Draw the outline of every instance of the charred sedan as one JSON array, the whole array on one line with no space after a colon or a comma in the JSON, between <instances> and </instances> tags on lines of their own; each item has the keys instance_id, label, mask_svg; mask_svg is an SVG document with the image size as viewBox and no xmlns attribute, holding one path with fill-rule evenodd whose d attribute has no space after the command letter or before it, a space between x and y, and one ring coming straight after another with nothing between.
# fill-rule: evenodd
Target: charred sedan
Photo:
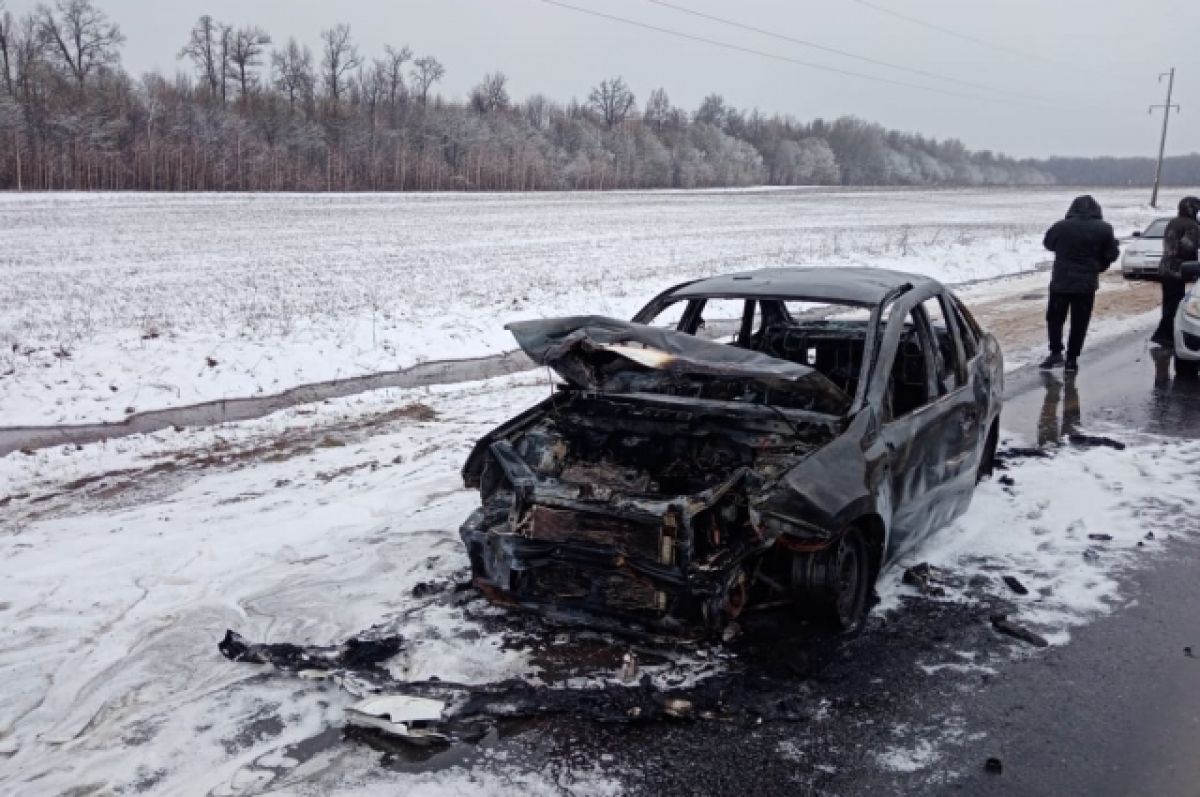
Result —
<instances>
[{"instance_id":1,"label":"charred sedan","mask_svg":"<svg viewBox=\"0 0 1200 797\"><path fill-rule=\"evenodd\" d=\"M656 297L630 322L591 316L514 323L508 326L525 352L566 381L551 397L480 439L464 468L464 482L481 493L482 504L461 527L477 586L494 601L535 610L553 618L637 632L717 636L747 607L785 604L853 631L865 621L875 580L886 561L966 510L978 480L989 472L997 441L1003 374L1000 347L952 293L930 278L876 269L794 269L752 271L682 284Z\"/></svg>"}]
</instances>

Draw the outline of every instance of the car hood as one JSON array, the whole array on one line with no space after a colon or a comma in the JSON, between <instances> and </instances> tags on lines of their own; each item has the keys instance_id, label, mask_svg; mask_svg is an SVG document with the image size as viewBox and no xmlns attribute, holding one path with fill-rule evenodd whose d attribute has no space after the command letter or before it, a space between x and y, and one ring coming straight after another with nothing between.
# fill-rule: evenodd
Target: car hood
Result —
<instances>
[{"instance_id":1,"label":"car hood","mask_svg":"<svg viewBox=\"0 0 1200 797\"><path fill-rule=\"evenodd\" d=\"M810 397L815 409L832 414L844 414L851 401L844 392L813 368L749 350L707 340L688 334L601 316L574 316L509 323L508 327L521 347L535 362L552 368L573 386L601 392L626 392L619 387L629 372L657 372L667 377L695 377L723 381L737 380L760 385L770 391L783 392L791 397Z\"/></svg>"},{"instance_id":2,"label":"car hood","mask_svg":"<svg viewBox=\"0 0 1200 797\"><path fill-rule=\"evenodd\" d=\"M1154 253L1161 254L1163 250L1163 239L1159 238L1141 238L1133 239L1126 247L1126 251L1133 254L1149 254Z\"/></svg>"}]
</instances>

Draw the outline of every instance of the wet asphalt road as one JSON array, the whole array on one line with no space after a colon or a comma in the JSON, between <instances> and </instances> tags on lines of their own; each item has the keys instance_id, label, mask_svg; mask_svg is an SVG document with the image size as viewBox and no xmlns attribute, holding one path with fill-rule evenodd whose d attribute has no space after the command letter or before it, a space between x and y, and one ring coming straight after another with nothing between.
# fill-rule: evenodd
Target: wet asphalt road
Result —
<instances>
[{"instance_id":1,"label":"wet asphalt road","mask_svg":"<svg viewBox=\"0 0 1200 797\"><path fill-rule=\"evenodd\" d=\"M525 765L552 773L572 793L589 793L586 784L572 791L572 772L589 771L619 776L626 793L664 795L857 795L861 794L1108 795L1200 795L1200 658L1185 656L1184 647L1200 648L1200 543L1176 541L1166 556L1126 579L1133 603L1074 632L1069 645L1036 651L994 634L987 620L1004 599L984 596L973 606L915 599L856 639L833 639L799 628L782 637L772 618L750 619L736 649L751 674L784 681L811 714L803 722L716 722L610 725L564 718L511 727L485 746ZM1086 353L1080 376L1068 382L1027 369L1009 375L1004 428L1041 440L1105 422L1154 433L1200 438L1200 384L1172 378L1170 360L1153 357L1140 333ZM877 754L897 745L896 728L909 730L905 743L954 734L961 759L907 773L879 766ZM996 671L928 676L919 668L923 662L942 661L962 650L977 651L975 663ZM452 762L469 765L479 751L456 750ZM1003 762L1000 775L984 771L990 756ZM413 763L386 756L389 766L409 770ZM1014 648L1032 653L1014 658Z\"/></svg>"},{"instance_id":2,"label":"wet asphalt road","mask_svg":"<svg viewBox=\"0 0 1200 797\"><path fill-rule=\"evenodd\" d=\"M1184 654L1186 648L1200 649L1200 545L1175 542L1170 556L1128 578L1135 603L1074 633L1071 644L1007 666L1001 678L971 701L968 710L973 725L990 730L989 748L1007 764L1001 776L991 776L981 769L943 792L953 794L1038 795L1051 794L1200 796L1200 660ZM1052 432L1051 418L1077 415L1085 425L1097 419L1156 434L1200 438L1200 384L1174 378L1170 358L1146 349L1145 335L1138 335L1089 353L1070 393L1034 372L1022 373L1010 381L1013 397L1006 405L1006 427L1045 437Z\"/></svg>"}]
</instances>

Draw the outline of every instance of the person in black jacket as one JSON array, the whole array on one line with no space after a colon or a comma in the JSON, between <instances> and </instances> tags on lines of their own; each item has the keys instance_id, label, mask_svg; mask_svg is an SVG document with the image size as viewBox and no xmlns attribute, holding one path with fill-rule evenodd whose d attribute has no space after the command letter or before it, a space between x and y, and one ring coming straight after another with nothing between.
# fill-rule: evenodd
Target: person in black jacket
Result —
<instances>
[{"instance_id":1,"label":"person in black jacket","mask_svg":"<svg viewBox=\"0 0 1200 797\"><path fill-rule=\"evenodd\" d=\"M1050 354L1040 367L1047 370L1064 364L1067 372L1072 373L1078 370L1077 360L1083 347L1094 304L1094 296L1099 287L1099 274L1107 270L1119 255L1119 246L1112 227L1102 219L1102 209L1093 197L1086 195L1075 198L1065 218L1054 224L1045 235L1044 246L1055 254L1046 318L1048 331ZM1070 331L1065 361L1063 357L1063 331L1069 313Z\"/></svg>"},{"instance_id":2,"label":"person in black jacket","mask_svg":"<svg viewBox=\"0 0 1200 797\"><path fill-rule=\"evenodd\" d=\"M1180 201L1178 208L1178 216L1169 223L1164 233L1163 246L1163 256L1160 262L1160 272L1162 296L1162 318L1152 338L1152 342L1169 349L1174 347L1174 322L1178 307L1186 292L1185 284L1180 269L1182 263L1196 260L1200 243L1200 221L1196 218L1200 211L1200 198L1189 196Z\"/></svg>"}]
</instances>

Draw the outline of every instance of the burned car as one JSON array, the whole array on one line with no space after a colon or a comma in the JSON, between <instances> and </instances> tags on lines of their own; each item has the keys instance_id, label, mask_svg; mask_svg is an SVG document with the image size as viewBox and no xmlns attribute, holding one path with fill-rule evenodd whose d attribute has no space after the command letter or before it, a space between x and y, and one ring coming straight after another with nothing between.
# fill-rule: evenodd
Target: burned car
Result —
<instances>
[{"instance_id":1,"label":"burned car","mask_svg":"<svg viewBox=\"0 0 1200 797\"><path fill-rule=\"evenodd\" d=\"M978 480L989 473L997 442L1003 375L1001 348L951 292L930 278L875 268L777 268L710 278L678 285L655 298L629 322L593 316L519 322L507 326L526 353L563 379L550 397L481 438L462 470L466 486L478 489L483 503L461 527L476 584L492 601L537 610L546 617L624 631L697 637L720 635L743 610L757 606L789 606L849 631L864 624L875 580L886 562L966 510Z\"/></svg>"}]
</instances>

